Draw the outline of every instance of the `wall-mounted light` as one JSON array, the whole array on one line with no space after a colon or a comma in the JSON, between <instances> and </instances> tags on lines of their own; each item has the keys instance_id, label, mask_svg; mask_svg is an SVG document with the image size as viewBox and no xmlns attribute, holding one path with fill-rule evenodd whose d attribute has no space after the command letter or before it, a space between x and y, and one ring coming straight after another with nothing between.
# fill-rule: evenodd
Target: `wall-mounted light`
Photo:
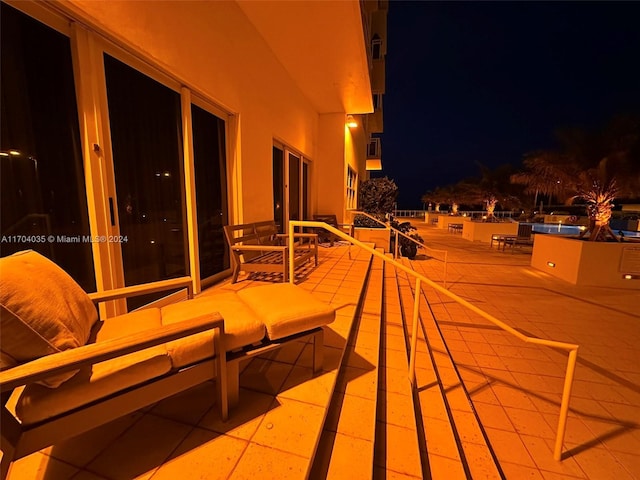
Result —
<instances>
[{"instance_id":1,"label":"wall-mounted light","mask_svg":"<svg viewBox=\"0 0 640 480\"><path fill-rule=\"evenodd\" d=\"M547 264L548 267L553 268L557 265L554 262L548 261Z\"/></svg>"},{"instance_id":2,"label":"wall-mounted light","mask_svg":"<svg viewBox=\"0 0 640 480\"><path fill-rule=\"evenodd\" d=\"M624 274L623 277L623 279L628 280L637 279L635 278L640 278L640 276L636 276L629 274Z\"/></svg>"},{"instance_id":3,"label":"wall-mounted light","mask_svg":"<svg viewBox=\"0 0 640 480\"><path fill-rule=\"evenodd\" d=\"M347 115L346 124L349 128L353 128L358 127L358 124L353 115Z\"/></svg>"}]
</instances>

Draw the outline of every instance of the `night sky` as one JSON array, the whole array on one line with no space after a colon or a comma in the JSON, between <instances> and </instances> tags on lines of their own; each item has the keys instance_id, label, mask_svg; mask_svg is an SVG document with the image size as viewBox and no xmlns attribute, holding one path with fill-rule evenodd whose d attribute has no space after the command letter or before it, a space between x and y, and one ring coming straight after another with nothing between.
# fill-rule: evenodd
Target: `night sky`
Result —
<instances>
[{"instance_id":1,"label":"night sky","mask_svg":"<svg viewBox=\"0 0 640 480\"><path fill-rule=\"evenodd\" d=\"M477 162L493 167L507 163L519 167L524 153L556 146L554 132L557 128L575 126L588 129L603 127L615 114L640 112L640 2L411 2L391 1L388 14L388 41L386 61L386 93L384 99L384 133L382 137L383 171L376 175L394 179L399 188L398 208L422 208L421 196L428 190L481 174Z\"/></svg>"}]
</instances>

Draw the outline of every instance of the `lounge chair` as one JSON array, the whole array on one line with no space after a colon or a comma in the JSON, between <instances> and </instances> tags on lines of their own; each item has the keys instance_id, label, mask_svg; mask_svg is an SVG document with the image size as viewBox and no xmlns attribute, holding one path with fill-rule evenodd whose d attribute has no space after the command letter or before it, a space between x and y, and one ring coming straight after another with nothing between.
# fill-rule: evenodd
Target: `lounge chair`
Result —
<instances>
[{"instance_id":1,"label":"lounge chair","mask_svg":"<svg viewBox=\"0 0 640 480\"><path fill-rule=\"evenodd\" d=\"M510 246L513 253L516 246L528 245L532 246L534 241L532 233L532 225L526 224L519 224L518 227L517 235L505 235L502 241L503 245L503 252L507 246Z\"/></svg>"},{"instance_id":2,"label":"lounge chair","mask_svg":"<svg viewBox=\"0 0 640 480\"><path fill-rule=\"evenodd\" d=\"M2 408L0 412L2 461L0 465L0 478L5 479L14 460L94 428L206 381L216 378L218 403L222 419L226 420L229 403L238 400L238 363L242 359L280 346L291 340L307 337L314 338L314 370L320 370L322 354L322 326L333 321L336 312L300 287L290 284L274 284L190 299L160 308L151 307L99 321L95 303L172 288L190 288L191 279L187 277L155 283L147 287L130 287L87 295L69 275L48 259L33 251L25 251L0 259L0 327L2 332L0 381Z\"/></svg>"}]
</instances>

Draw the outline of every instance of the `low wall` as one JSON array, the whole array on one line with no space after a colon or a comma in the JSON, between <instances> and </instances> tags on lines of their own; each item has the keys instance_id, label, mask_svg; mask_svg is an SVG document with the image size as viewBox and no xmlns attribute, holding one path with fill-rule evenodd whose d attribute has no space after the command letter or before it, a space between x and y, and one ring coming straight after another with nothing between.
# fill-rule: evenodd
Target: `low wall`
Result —
<instances>
[{"instance_id":1,"label":"low wall","mask_svg":"<svg viewBox=\"0 0 640 480\"><path fill-rule=\"evenodd\" d=\"M383 248L385 252L390 252L390 228L376 228L354 227L354 235L357 240L374 243L376 248Z\"/></svg>"},{"instance_id":2,"label":"low wall","mask_svg":"<svg viewBox=\"0 0 640 480\"><path fill-rule=\"evenodd\" d=\"M438 217L438 228L443 229L448 229L449 223L456 223L463 224L466 222L471 221L469 217L458 216L448 215L443 215Z\"/></svg>"},{"instance_id":3,"label":"low wall","mask_svg":"<svg viewBox=\"0 0 640 480\"><path fill-rule=\"evenodd\" d=\"M531 262L531 266L556 277L576 285L640 289L640 243L630 242L594 242L557 235L546 235L542 234L535 236ZM625 276L632 277L627 280Z\"/></svg>"},{"instance_id":4,"label":"low wall","mask_svg":"<svg viewBox=\"0 0 640 480\"><path fill-rule=\"evenodd\" d=\"M515 222L499 222L495 223L491 222L479 222L467 221L463 225L462 237L467 240L472 241L490 242L493 234L516 235L519 223Z\"/></svg>"}]
</instances>

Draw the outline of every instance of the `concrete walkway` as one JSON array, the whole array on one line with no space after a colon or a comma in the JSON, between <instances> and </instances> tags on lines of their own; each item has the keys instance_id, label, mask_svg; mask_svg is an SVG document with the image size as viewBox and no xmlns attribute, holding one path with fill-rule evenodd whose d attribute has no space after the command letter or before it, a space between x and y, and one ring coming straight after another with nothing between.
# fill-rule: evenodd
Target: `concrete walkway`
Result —
<instances>
[{"instance_id":1,"label":"concrete walkway","mask_svg":"<svg viewBox=\"0 0 640 480\"><path fill-rule=\"evenodd\" d=\"M541 346L530 345L503 331L431 288L424 289L432 311L442 330L448 346L507 478L512 479L560 479L627 480L640 478L640 300L637 290L577 287L529 267L531 248L518 249L513 253L490 248L488 243L470 242L453 233L413 221L429 247L448 250L447 285L451 291L527 335L580 345L565 440L563 462L553 460L552 452L556 433L567 354ZM412 267L432 279L442 281L443 263L426 255L424 249Z\"/></svg>"}]
</instances>

